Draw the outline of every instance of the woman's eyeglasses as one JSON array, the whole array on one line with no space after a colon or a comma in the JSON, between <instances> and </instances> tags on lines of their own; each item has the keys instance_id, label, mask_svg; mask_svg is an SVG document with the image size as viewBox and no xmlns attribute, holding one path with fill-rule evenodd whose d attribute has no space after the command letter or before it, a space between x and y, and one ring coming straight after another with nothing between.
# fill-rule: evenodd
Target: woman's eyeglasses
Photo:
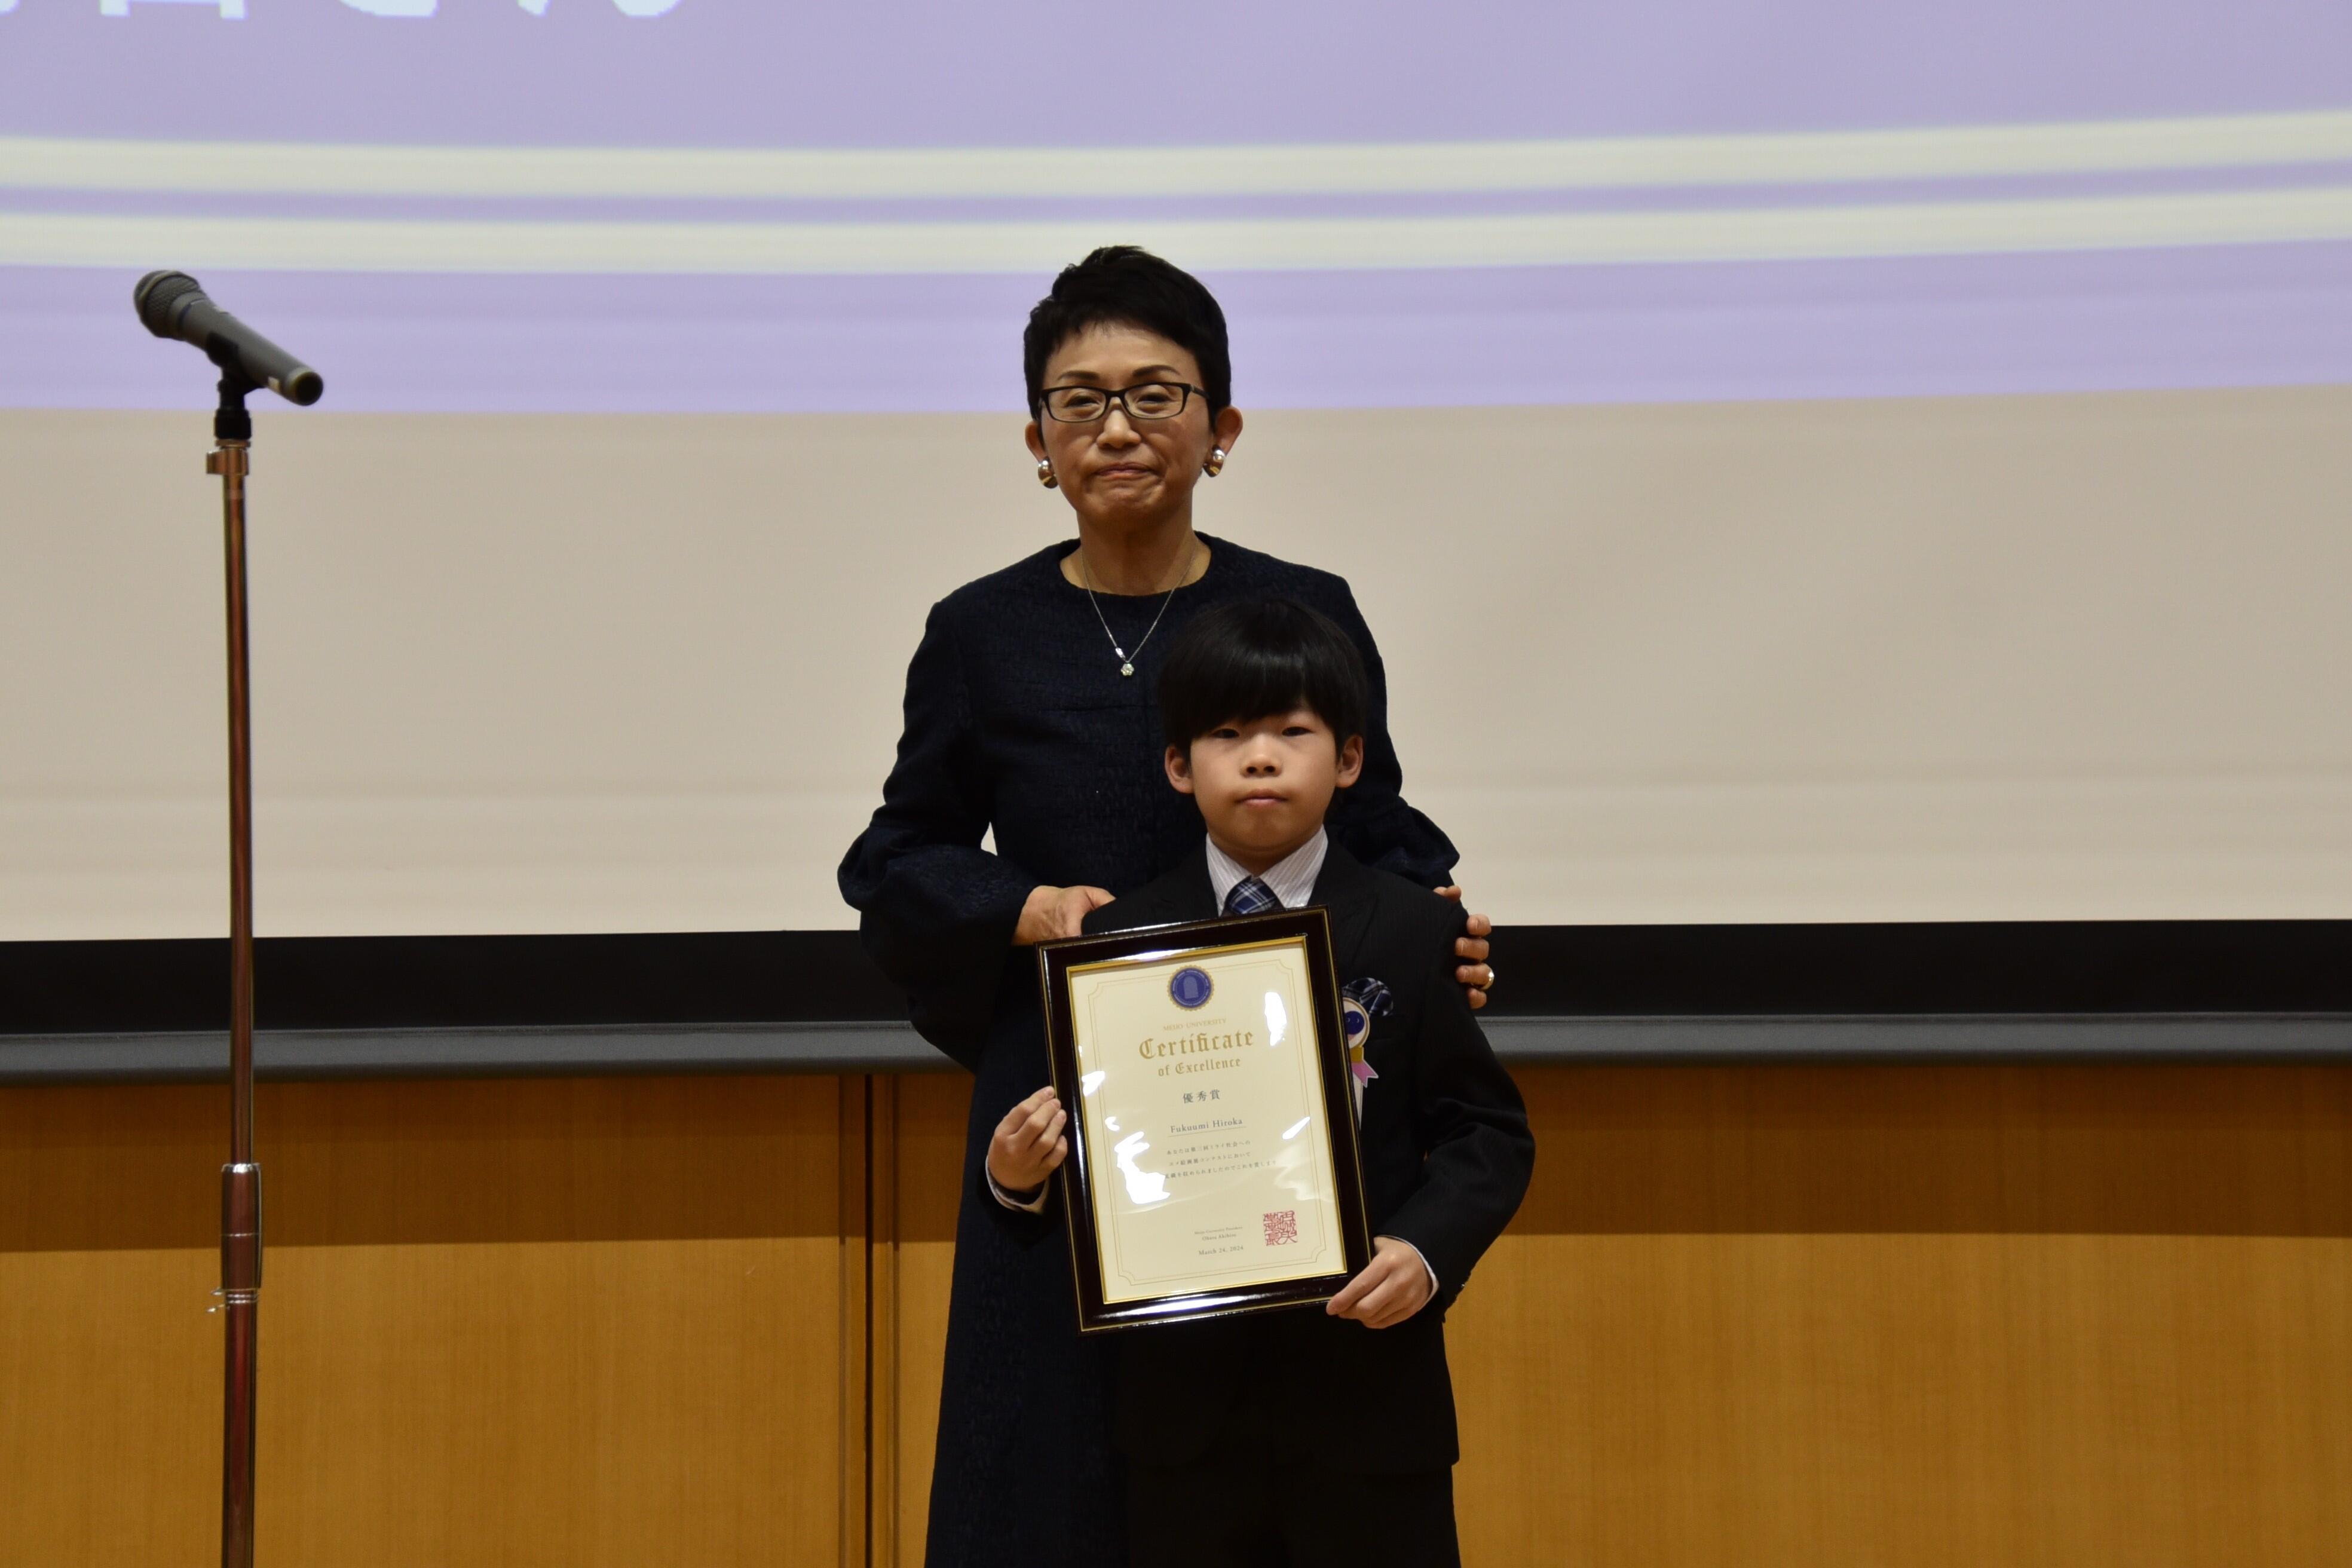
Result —
<instances>
[{"instance_id":1,"label":"woman's eyeglasses","mask_svg":"<svg viewBox=\"0 0 2352 1568\"><path fill-rule=\"evenodd\" d=\"M1114 404L1118 405L1130 421L1146 422L1171 419L1183 413L1192 395L1207 395L1204 390L1186 384L1152 382L1114 391L1090 386L1061 386L1045 389L1040 396L1046 414L1057 422L1082 424L1104 419Z\"/></svg>"}]
</instances>

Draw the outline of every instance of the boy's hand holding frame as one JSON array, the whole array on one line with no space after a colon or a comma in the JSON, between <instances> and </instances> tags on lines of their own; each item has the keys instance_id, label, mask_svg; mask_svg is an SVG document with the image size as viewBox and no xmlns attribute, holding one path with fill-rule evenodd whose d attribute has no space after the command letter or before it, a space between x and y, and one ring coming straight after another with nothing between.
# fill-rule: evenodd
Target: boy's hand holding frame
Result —
<instances>
[{"instance_id":1,"label":"boy's hand holding frame","mask_svg":"<svg viewBox=\"0 0 2352 1568\"><path fill-rule=\"evenodd\" d=\"M1000 1121L992 1137L986 1159L989 1173L1004 1194L1026 1200L1041 1188L1068 1155L1068 1142L1063 1135L1068 1119L1053 1087L1048 1084L1016 1105Z\"/></svg>"},{"instance_id":2,"label":"boy's hand holding frame","mask_svg":"<svg viewBox=\"0 0 2352 1568\"><path fill-rule=\"evenodd\" d=\"M1357 1321L1374 1330L1389 1328L1413 1317L1434 1296L1433 1281L1422 1254L1408 1243L1389 1235L1373 1238L1374 1257L1325 1308L1328 1315Z\"/></svg>"}]
</instances>

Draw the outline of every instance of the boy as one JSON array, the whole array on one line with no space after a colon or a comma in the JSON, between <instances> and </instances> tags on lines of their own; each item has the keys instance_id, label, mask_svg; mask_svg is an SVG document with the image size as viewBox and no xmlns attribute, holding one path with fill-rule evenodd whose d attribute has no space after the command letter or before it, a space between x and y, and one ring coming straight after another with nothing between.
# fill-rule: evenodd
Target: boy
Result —
<instances>
[{"instance_id":1,"label":"boy","mask_svg":"<svg viewBox=\"0 0 2352 1568\"><path fill-rule=\"evenodd\" d=\"M1160 688L1169 782L1198 802L1207 829L1204 846L1183 867L1087 917L1088 933L1282 907L1327 906L1351 1030L1368 1019L1359 1117L1366 1206L1376 1238L1374 1260L1325 1307L1147 1328L1119 1335L1114 1436L1129 1465L1129 1532L1134 1566L1276 1563L1404 1567L1458 1563L1450 1477L1459 1452L1441 1321L1477 1260L1517 1209L1530 1173L1534 1145L1520 1097L1486 1044L1454 974L1453 942L1465 919L1457 906L1397 877L1366 868L1324 835L1330 800L1360 772L1368 684L1354 644L1328 618L1292 601L1228 604L1201 615L1171 651ZM990 1183L1008 1207L1042 1208L1043 1184L1066 1155L1065 1114L1046 1089L1004 1119L988 1153Z\"/></svg>"}]
</instances>

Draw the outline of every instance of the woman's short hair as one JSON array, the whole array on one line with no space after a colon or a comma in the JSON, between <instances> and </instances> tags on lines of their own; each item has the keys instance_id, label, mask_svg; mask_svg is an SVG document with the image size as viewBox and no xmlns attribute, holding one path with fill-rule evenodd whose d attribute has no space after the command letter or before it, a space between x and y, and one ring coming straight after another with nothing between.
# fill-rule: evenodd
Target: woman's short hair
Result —
<instances>
[{"instance_id":1,"label":"woman's short hair","mask_svg":"<svg viewBox=\"0 0 2352 1568\"><path fill-rule=\"evenodd\" d=\"M1340 743L1365 732L1369 702L1368 679L1360 653L1347 634L1326 616L1292 599L1275 598L1223 604L1205 610L1187 626L1171 648L1158 683L1166 743L1188 753L1193 741L1223 724L1250 722L1305 707L1319 716Z\"/></svg>"},{"instance_id":2,"label":"woman's short hair","mask_svg":"<svg viewBox=\"0 0 2352 1568\"><path fill-rule=\"evenodd\" d=\"M1231 367L1225 319L1215 299L1197 279L1157 256L1132 245L1101 247L1057 275L1050 293L1032 310L1024 338L1024 367L1028 402L1033 419L1041 416L1041 396L1047 361L1070 339L1099 325L1129 325L1156 333L1190 352L1198 363L1212 419L1231 401Z\"/></svg>"}]
</instances>

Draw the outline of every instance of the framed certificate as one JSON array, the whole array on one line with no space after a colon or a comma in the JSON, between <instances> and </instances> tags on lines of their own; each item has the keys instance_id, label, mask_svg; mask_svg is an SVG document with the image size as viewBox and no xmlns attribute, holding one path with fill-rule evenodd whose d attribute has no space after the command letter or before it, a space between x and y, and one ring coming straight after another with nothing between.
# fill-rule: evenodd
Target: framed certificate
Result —
<instances>
[{"instance_id":1,"label":"framed certificate","mask_svg":"<svg viewBox=\"0 0 2352 1568\"><path fill-rule=\"evenodd\" d=\"M1055 1087L1069 1115L1064 1192L1082 1332L1326 1301L1370 1261L1370 1248L1327 911L1313 908L1130 931L1041 944L1039 964Z\"/></svg>"}]
</instances>

